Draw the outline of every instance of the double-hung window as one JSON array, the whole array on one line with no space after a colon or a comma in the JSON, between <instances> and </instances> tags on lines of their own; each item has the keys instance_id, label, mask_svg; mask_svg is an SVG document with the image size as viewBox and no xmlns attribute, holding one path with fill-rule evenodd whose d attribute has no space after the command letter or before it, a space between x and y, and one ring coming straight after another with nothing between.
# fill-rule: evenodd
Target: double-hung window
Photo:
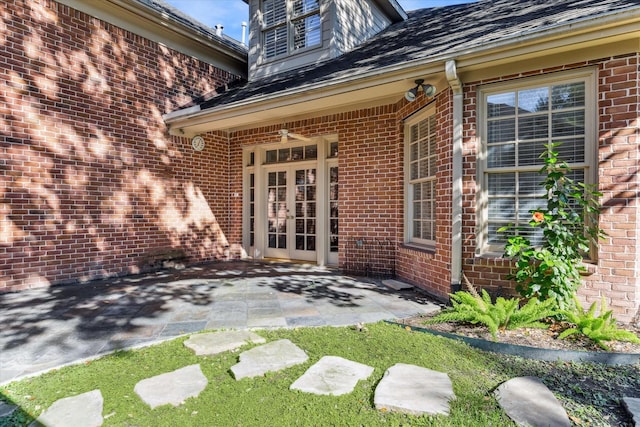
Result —
<instances>
[{"instance_id":1,"label":"double-hung window","mask_svg":"<svg viewBox=\"0 0 640 427\"><path fill-rule=\"evenodd\" d=\"M262 33L264 49L263 54L266 60L279 56L290 54L305 48L321 45L320 0L262 0L262 6L263 26Z\"/></svg>"},{"instance_id":2,"label":"double-hung window","mask_svg":"<svg viewBox=\"0 0 640 427\"><path fill-rule=\"evenodd\" d=\"M407 201L405 226L406 232L405 241L409 244L425 246L433 246L435 242L436 219L435 214L436 204L435 196L437 159L436 146L436 121L434 109L430 108L426 113L408 122L405 127L405 151L406 197Z\"/></svg>"},{"instance_id":3,"label":"double-hung window","mask_svg":"<svg viewBox=\"0 0 640 427\"><path fill-rule=\"evenodd\" d=\"M558 143L559 159L568 163L571 169L569 177L578 182L593 183L595 172L595 88L593 71L565 73L543 78L535 78L513 84L500 84L480 89L480 131L482 142L479 165L479 181L481 190L478 198L479 220L479 253L501 252L506 241L506 234L497 232L499 228L509 224L523 227L521 233L530 239L533 244L540 243L543 236L528 226L531 216L530 210L545 208L545 190L541 183L545 177L538 172L545 163L540 156L545 150L545 144Z\"/></svg>"}]
</instances>

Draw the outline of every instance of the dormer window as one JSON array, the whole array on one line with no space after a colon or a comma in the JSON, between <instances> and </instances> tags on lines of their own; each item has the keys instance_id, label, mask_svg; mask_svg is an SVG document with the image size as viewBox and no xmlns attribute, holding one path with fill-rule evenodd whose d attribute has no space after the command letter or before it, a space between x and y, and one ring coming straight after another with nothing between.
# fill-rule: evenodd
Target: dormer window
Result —
<instances>
[{"instance_id":1,"label":"dormer window","mask_svg":"<svg viewBox=\"0 0 640 427\"><path fill-rule=\"evenodd\" d=\"M319 0L262 0L263 27L262 32L264 48L264 59L270 59L282 55L291 54L299 50L321 44L321 25Z\"/></svg>"}]
</instances>

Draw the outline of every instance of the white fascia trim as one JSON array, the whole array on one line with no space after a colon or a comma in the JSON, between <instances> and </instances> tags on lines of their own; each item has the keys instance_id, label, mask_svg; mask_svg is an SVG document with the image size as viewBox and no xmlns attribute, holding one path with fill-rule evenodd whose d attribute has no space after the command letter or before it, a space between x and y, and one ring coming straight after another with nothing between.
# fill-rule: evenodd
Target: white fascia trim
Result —
<instances>
[{"instance_id":1,"label":"white fascia trim","mask_svg":"<svg viewBox=\"0 0 640 427\"><path fill-rule=\"evenodd\" d=\"M195 105L195 106L173 111L169 113L163 115L162 117L165 122L169 122L173 119L198 113L202 110L199 105Z\"/></svg>"},{"instance_id":2,"label":"white fascia trim","mask_svg":"<svg viewBox=\"0 0 640 427\"><path fill-rule=\"evenodd\" d=\"M407 15L405 11L399 3L395 0L374 0L383 11L391 18L393 22L403 21L407 19Z\"/></svg>"},{"instance_id":3,"label":"white fascia trim","mask_svg":"<svg viewBox=\"0 0 640 427\"><path fill-rule=\"evenodd\" d=\"M452 52L450 54L451 59L456 58L459 64L462 57L482 57L484 52L495 50L506 50L515 46L530 45L536 43L540 43L540 39L560 40L569 37L575 37L578 35L602 30L604 28L630 28L630 31L625 30L621 33L627 33L631 31L638 32L637 24L640 19L640 8L636 7L631 7L623 10L593 17L585 18L567 23L552 25L543 29L532 32L523 31L508 38L508 39L495 42L482 43L463 50ZM627 27L630 23L635 25ZM599 39L604 35L599 34Z\"/></svg>"},{"instance_id":4,"label":"white fascia trim","mask_svg":"<svg viewBox=\"0 0 640 427\"><path fill-rule=\"evenodd\" d=\"M56 0L60 3L106 22L167 46L180 52L208 61L203 57L197 55L196 50L212 51L225 59L219 60L220 64L207 61L223 69L230 67L234 69L233 74L246 75L247 55L220 41L207 36L186 25L172 19L168 16L143 4L133 0L99 0L94 1L80 0ZM200 48L190 50L179 41L173 41L181 39ZM245 64L241 69L240 64Z\"/></svg>"}]
</instances>

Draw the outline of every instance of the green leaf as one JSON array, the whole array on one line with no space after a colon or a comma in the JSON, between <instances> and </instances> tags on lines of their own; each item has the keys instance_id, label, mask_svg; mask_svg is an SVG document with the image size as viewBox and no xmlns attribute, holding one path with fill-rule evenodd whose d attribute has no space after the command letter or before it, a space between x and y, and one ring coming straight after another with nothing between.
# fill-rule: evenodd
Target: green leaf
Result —
<instances>
[{"instance_id":1,"label":"green leaf","mask_svg":"<svg viewBox=\"0 0 640 427\"><path fill-rule=\"evenodd\" d=\"M558 335L558 339L564 339L569 336L572 335L576 334L580 332L578 329L574 328L570 328L565 330L560 334Z\"/></svg>"}]
</instances>

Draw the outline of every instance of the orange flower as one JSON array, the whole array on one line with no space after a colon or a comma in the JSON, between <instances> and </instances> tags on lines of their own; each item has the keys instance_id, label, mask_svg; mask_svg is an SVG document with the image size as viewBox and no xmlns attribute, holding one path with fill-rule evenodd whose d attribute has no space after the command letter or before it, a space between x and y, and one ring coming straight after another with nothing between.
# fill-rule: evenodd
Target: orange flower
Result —
<instances>
[{"instance_id":1,"label":"orange flower","mask_svg":"<svg viewBox=\"0 0 640 427\"><path fill-rule=\"evenodd\" d=\"M533 215L532 220L538 223L544 221L544 214L540 212L535 212Z\"/></svg>"}]
</instances>

